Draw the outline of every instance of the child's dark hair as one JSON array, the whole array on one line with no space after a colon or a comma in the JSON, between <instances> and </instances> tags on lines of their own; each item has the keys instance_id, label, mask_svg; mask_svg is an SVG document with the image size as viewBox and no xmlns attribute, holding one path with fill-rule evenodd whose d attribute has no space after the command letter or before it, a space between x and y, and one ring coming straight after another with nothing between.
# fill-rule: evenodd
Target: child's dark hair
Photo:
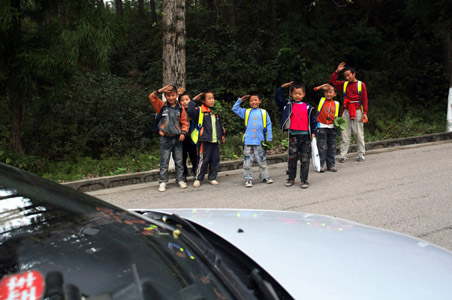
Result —
<instances>
[{"instance_id":1,"label":"child's dark hair","mask_svg":"<svg viewBox=\"0 0 452 300\"><path fill-rule=\"evenodd\" d=\"M185 96L185 95L189 97L190 100L193 100L189 93L185 92L184 92L179 95L179 99L184 96Z\"/></svg>"},{"instance_id":2,"label":"child's dark hair","mask_svg":"<svg viewBox=\"0 0 452 300\"><path fill-rule=\"evenodd\" d=\"M296 82L294 83L290 86L290 92L291 94L294 89L299 89L301 88L306 94L306 87L303 83L299 82Z\"/></svg>"},{"instance_id":3,"label":"child's dark hair","mask_svg":"<svg viewBox=\"0 0 452 300\"><path fill-rule=\"evenodd\" d=\"M251 97L252 96L257 96L259 100L262 100L262 94L261 94L257 91L252 91L249 93L250 99Z\"/></svg>"},{"instance_id":4,"label":"child's dark hair","mask_svg":"<svg viewBox=\"0 0 452 300\"><path fill-rule=\"evenodd\" d=\"M349 71L353 74L356 73L355 69L353 67L349 66L348 66L344 68L344 73L345 71Z\"/></svg>"},{"instance_id":5,"label":"child's dark hair","mask_svg":"<svg viewBox=\"0 0 452 300\"><path fill-rule=\"evenodd\" d=\"M205 101L205 95L208 93L212 93L213 95L213 91L209 90L204 90L203 89L202 94L200 97L201 101Z\"/></svg>"},{"instance_id":6,"label":"child's dark hair","mask_svg":"<svg viewBox=\"0 0 452 300\"><path fill-rule=\"evenodd\" d=\"M338 90L334 85L328 84L331 88L333 88L334 91L337 95L338 91Z\"/></svg>"}]
</instances>

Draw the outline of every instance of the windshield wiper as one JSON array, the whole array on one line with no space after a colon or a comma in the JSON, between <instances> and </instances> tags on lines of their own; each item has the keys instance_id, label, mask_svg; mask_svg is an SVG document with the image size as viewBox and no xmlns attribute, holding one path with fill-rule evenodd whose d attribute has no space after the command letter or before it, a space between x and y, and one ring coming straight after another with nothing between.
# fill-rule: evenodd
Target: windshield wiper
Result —
<instances>
[{"instance_id":1,"label":"windshield wiper","mask_svg":"<svg viewBox=\"0 0 452 300\"><path fill-rule=\"evenodd\" d=\"M263 294L266 300L267 299L275 299L275 300L279 299L279 298L271 283L263 279L261 275L260 276L260 271L256 268L254 268L251 273L250 276L254 282L255 282L258 287L258 288Z\"/></svg>"},{"instance_id":2,"label":"windshield wiper","mask_svg":"<svg viewBox=\"0 0 452 300\"><path fill-rule=\"evenodd\" d=\"M181 238L197 251L202 253L207 259L208 263L210 263L212 268L215 272L228 287L237 299L256 299L252 292L248 289L234 272L224 264L222 258L218 252L201 232L190 222L176 214L171 214L168 216L163 214L162 220L166 223L172 221L180 225L188 227L202 242L196 241L193 240L190 235L185 234L181 234Z\"/></svg>"},{"instance_id":3,"label":"windshield wiper","mask_svg":"<svg viewBox=\"0 0 452 300\"><path fill-rule=\"evenodd\" d=\"M176 214L172 214L170 215L169 216L170 220L174 221L180 224L180 225L187 226L195 235L201 239L204 244L203 254L206 255L216 264L222 259L214 248L202 233L198 231L194 225L185 219ZM162 220L167 223L168 221L168 215L167 217L166 215L162 217Z\"/></svg>"}]
</instances>

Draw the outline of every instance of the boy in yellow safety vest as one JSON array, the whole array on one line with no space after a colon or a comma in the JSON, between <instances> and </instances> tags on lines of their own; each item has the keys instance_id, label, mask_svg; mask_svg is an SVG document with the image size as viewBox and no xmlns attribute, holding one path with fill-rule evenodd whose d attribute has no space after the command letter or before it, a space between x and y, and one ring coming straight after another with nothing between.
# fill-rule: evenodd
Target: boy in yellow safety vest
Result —
<instances>
[{"instance_id":1,"label":"boy in yellow safety vest","mask_svg":"<svg viewBox=\"0 0 452 300\"><path fill-rule=\"evenodd\" d=\"M362 163L365 159L364 125L367 121L368 102L367 91L365 83L358 80L357 81L355 69L349 66L345 67L345 62L341 62L331 76L330 83L338 89L344 92L344 101L342 117L347 121L347 126L342 133L342 138L340 148L340 155L339 162L344 162L350 145L351 134L353 133L357 142L358 157L357 160ZM337 81L338 73L344 70L343 74L346 81Z\"/></svg>"},{"instance_id":2,"label":"boy in yellow safety vest","mask_svg":"<svg viewBox=\"0 0 452 300\"><path fill-rule=\"evenodd\" d=\"M208 179L212 185L218 185L219 183L216 179L220 163L220 150L219 143L225 143L225 131L222 125L220 116L214 110L215 100L213 92L209 90L206 90L194 97L193 100L201 99L202 105L198 107L194 101L189 102L187 109L189 116L196 122L196 126L191 135L192 140L197 146L198 161L193 186L196 188L200 186L203 180L209 168Z\"/></svg>"},{"instance_id":3,"label":"boy in yellow safety vest","mask_svg":"<svg viewBox=\"0 0 452 300\"><path fill-rule=\"evenodd\" d=\"M266 110L259 108L262 98L260 94L256 92L251 92L250 94L242 97L237 100L232 109L238 116L245 120L245 132L243 140L244 146L243 176L245 180L245 187L253 187L253 176L251 168L255 159L259 167L259 176L263 181L265 183L270 184L274 181L269 177L266 159L266 150L261 146L262 142L268 142L272 141L272 130L270 117ZM241 103L248 99L250 108L246 109L240 107Z\"/></svg>"},{"instance_id":4,"label":"boy in yellow safety vest","mask_svg":"<svg viewBox=\"0 0 452 300\"><path fill-rule=\"evenodd\" d=\"M319 103L317 109L317 117L318 127L317 144L319 152L321 169L320 172L324 172L324 166L326 161L327 170L333 172L338 171L335 167L336 143L336 137L337 133L334 124L335 117L338 117L339 109L339 102L332 99L337 95L336 89L332 86L328 84L324 84L314 88L314 91L323 90L325 95L319 99Z\"/></svg>"}]
</instances>

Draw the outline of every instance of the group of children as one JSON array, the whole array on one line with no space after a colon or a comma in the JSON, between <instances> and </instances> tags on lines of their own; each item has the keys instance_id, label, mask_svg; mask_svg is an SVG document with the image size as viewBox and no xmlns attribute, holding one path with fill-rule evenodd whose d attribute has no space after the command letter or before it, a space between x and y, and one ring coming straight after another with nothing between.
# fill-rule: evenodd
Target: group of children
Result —
<instances>
[{"instance_id":1,"label":"group of children","mask_svg":"<svg viewBox=\"0 0 452 300\"><path fill-rule=\"evenodd\" d=\"M318 104L317 109L303 101L307 93L305 85L291 81L280 86L276 91L275 100L282 113L280 125L283 131L289 131L288 177L286 186L294 186L297 170L297 164L300 159L300 186L303 190L309 187L308 178L312 138L317 137L321 168L320 173L325 171L324 164L327 171L336 172L335 163L337 130L334 125L335 118L339 116L339 102L334 100L338 90L343 91L344 96L342 116L347 122L347 126L342 135L339 162L344 162L350 144L351 132L355 135L358 145L358 161L363 161L365 152L363 123L367 122L367 91L364 83L357 80L355 70L341 62L330 78L330 83L318 86L307 92ZM179 91L173 86L168 85L153 92L148 96L157 114L154 130L160 134L161 153L159 185L159 191L165 191L168 180L168 172L169 160L172 154L175 163L176 181L180 188L187 188L186 179L189 170L186 165L187 157L190 157L194 179L193 187L199 187L209 168L208 179L213 186L219 184L216 179L220 162L220 153L219 144L225 142L225 130L220 117L213 109L215 102L213 91L206 90L191 99L187 93ZM245 133L243 137L244 160L243 165L243 175L246 187L252 187L253 183L252 164L255 159L259 167L259 179L268 184L274 183L268 173L264 143L272 141L272 126L270 117L266 110L259 107L263 97L257 92L253 92L239 98L231 109L245 121ZM345 81L336 80L340 71L344 71ZM242 101L248 101L250 108L246 109L241 107ZM284 96L285 88L289 88L289 99ZM165 96L166 102L158 98L161 93ZM323 97L318 96L316 92L323 90ZM201 99L201 106L197 106L195 101Z\"/></svg>"}]
</instances>

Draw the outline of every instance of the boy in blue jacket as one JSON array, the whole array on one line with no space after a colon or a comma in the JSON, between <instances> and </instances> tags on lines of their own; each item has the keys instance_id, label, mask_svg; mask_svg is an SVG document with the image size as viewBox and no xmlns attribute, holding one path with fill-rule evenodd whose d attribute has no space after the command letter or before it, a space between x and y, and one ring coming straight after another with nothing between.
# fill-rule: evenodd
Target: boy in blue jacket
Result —
<instances>
[{"instance_id":1,"label":"boy in blue jacket","mask_svg":"<svg viewBox=\"0 0 452 300\"><path fill-rule=\"evenodd\" d=\"M309 187L308 179L310 158L311 154L311 138L316 137L317 127L316 114L314 108L309 104L302 101L306 94L306 88L304 84L291 81L282 85L277 90L275 94L275 100L282 112L281 121L281 127L283 131L289 130L289 147L288 170L288 178L286 186L293 186L296 175L298 158L301 162L300 173L300 185L303 190ZM284 88L290 87L290 95L292 99L285 99L284 94Z\"/></svg>"},{"instance_id":2,"label":"boy in blue jacket","mask_svg":"<svg viewBox=\"0 0 452 300\"><path fill-rule=\"evenodd\" d=\"M272 142L272 130L270 117L265 109L260 109L259 106L261 103L262 96L256 92L251 92L250 94L242 97L237 100L232 109L238 116L245 120L244 149L243 175L246 187L252 187L253 174L251 168L255 159L259 167L259 178L268 184L274 183L268 174L268 169L266 161L266 151L261 145L263 141ZM250 109L240 108L241 103L248 99L249 102Z\"/></svg>"}]
</instances>

